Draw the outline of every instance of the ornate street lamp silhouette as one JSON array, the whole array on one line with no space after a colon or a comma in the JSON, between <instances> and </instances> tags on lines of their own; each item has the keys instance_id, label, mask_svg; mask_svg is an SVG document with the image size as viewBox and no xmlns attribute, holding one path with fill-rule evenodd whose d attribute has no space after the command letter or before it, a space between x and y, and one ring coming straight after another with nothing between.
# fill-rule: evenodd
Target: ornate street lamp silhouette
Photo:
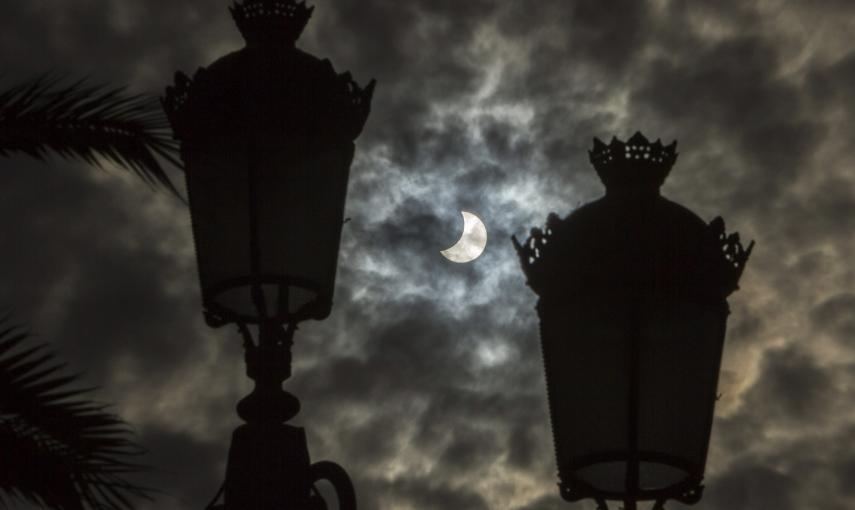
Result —
<instances>
[{"instance_id":1,"label":"ornate street lamp silhouette","mask_svg":"<svg viewBox=\"0 0 855 510\"><path fill-rule=\"evenodd\" d=\"M230 11L247 45L198 70L192 79L177 72L174 87L168 87L163 102L176 137L181 143L205 317L212 328L236 323L244 339L247 375L255 381L255 389L238 404L238 413L245 422L233 434L223 492L225 508L287 510L326 508L312 484L318 479L327 478L335 485L341 509L356 507L351 481L339 466L326 462L310 464L304 429L284 424L299 412L299 400L281 389L281 383L291 375L291 342L299 321L327 318L331 309L348 177L356 140L369 114L374 81L362 90L347 73L337 74L328 60L320 60L294 47L314 8L295 0L236 0Z\"/></svg>"},{"instance_id":2,"label":"ornate street lamp silhouette","mask_svg":"<svg viewBox=\"0 0 855 510\"><path fill-rule=\"evenodd\" d=\"M688 504L700 501L728 312L727 296L735 290L754 243L744 250L737 234L726 235L721 217L707 224L687 209L662 197L658 191L676 159L676 142L666 147L637 133L625 143L614 138L608 146L596 139L589 158L606 188L605 196L577 209L564 219L550 213L545 229L534 228L524 245L513 238L528 284L536 294L549 403L562 498L572 502L591 497L605 510L607 500L623 500L626 510L634 510L638 501L653 501L660 510L669 498Z\"/></svg>"}]
</instances>

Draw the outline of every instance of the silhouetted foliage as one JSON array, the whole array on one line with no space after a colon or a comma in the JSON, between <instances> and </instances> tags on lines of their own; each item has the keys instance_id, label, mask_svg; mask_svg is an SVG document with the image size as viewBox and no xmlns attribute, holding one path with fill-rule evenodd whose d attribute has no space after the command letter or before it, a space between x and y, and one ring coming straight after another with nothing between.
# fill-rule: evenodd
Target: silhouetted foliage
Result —
<instances>
[{"instance_id":1,"label":"silhouetted foliage","mask_svg":"<svg viewBox=\"0 0 855 510\"><path fill-rule=\"evenodd\" d=\"M159 162L157 156L181 168L181 164L177 158L178 145L172 138L171 129L158 100L144 95L128 95L123 88L89 85L83 80L68 84L61 78L45 75L28 82L16 85L0 93L0 156L7 157L12 153L20 152L41 160L51 151L69 159L79 159L99 167L98 155L135 173L150 185L162 185L177 195L176 189Z\"/></svg>"},{"instance_id":2,"label":"silhouetted foliage","mask_svg":"<svg viewBox=\"0 0 855 510\"><path fill-rule=\"evenodd\" d=\"M128 482L123 475L142 469L139 465L129 462L130 458L144 451L129 439L130 430L119 418L105 411L106 407L82 398L90 390L71 388L78 376L61 374L65 364L57 362L45 344L32 345L26 332L18 327L8 325L8 316L0 319L0 506L15 500L29 502L59 510L106 509L132 509L128 496L149 498L150 490Z\"/></svg>"}]
</instances>

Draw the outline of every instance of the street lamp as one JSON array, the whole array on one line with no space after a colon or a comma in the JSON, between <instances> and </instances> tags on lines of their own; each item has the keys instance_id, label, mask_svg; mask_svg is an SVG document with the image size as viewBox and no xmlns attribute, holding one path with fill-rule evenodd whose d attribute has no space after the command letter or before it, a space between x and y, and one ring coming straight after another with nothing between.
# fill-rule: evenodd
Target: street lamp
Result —
<instances>
[{"instance_id":1,"label":"street lamp","mask_svg":"<svg viewBox=\"0 0 855 510\"><path fill-rule=\"evenodd\" d=\"M596 139L589 158L606 188L606 196L582 206L563 219L550 213L545 229L534 228L523 245L513 238L529 286L540 297L537 305L549 403L562 498L572 502L591 497L604 510L607 500L623 500L626 510L634 510L638 501L653 501L659 510L669 498L688 504L700 501L728 312L727 296L735 290L754 243L744 250L737 234L726 235L720 216L708 224L687 209L662 197L658 191L676 159L676 142L666 147L637 133L625 143L614 138L608 146Z\"/></svg>"},{"instance_id":2,"label":"street lamp","mask_svg":"<svg viewBox=\"0 0 855 510\"><path fill-rule=\"evenodd\" d=\"M310 464L304 429L284 424L299 412L299 400L281 389L281 383L291 375L291 343L299 321L326 318L331 310L345 199L354 146L369 113L374 81L362 90L347 73L337 74L328 60L320 60L294 47L314 8L294 0L236 0L230 11L247 45L198 70L192 79L176 72L175 86L167 88L163 104L182 149L205 319L212 328L234 323L243 334L247 375L255 381L255 389L238 404L238 413L245 422L233 434L224 486L225 510L278 510L324 508L312 482L325 477L336 487L341 508L356 508L352 485L345 472L333 463Z\"/></svg>"}]
</instances>

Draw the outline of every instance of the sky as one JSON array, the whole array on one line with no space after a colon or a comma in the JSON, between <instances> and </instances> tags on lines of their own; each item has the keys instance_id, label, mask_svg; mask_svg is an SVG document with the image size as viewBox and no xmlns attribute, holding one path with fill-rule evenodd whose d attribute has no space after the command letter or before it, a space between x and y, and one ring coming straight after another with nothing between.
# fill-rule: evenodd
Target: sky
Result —
<instances>
[{"instance_id":1,"label":"sky","mask_svg":"<svg viewBox=\"0 0 855 510\"><path fill-rule=\"evenodd\" d=\"M294 375L285 385L304 405L295 423L306 427L312 460L333 459L350 471L362 509L548 510L562 508L594 509L593 502L567 504L559 499L533 293L527 287L509 236L523 237L553 211L563 216L604 192L586 156L593 137L626 139L639 129L651 139L678 140L679 158L661 192L708 220L722 214L729 229L757 242L731 309L701 509L717 510L855 509L855 215L855 88L855 3L842 0L720 0L714 3L673 0L542 0L538 2L481 0L314 0L315 13L297 46L350 72L362 84L378 79L372 113L359 140L351 174L333 312L326 321L303 324L296 337ZM21 156L1 161L0 212L3 218L0 300L35 336L50 343L135 430L152 469L143 479L165 493L139 509L197 510L207 504L222 480L231 430L240 423L233 406L252 386L244 375L240 338L233 328L210 330L203 321L188 209L175 198L114 167L99 169L55 159L43 163ZM52 70L160 96L177 69L188 73L243 45L223 0L31 0L0 2L0 49L3 86ZM483 256L471 264L454 264L438 253L458 240L462 210L476 212L486 224L490 241ZM174 180L183 186L181 171L170 169Z\"/></svg>"}]
</instances>

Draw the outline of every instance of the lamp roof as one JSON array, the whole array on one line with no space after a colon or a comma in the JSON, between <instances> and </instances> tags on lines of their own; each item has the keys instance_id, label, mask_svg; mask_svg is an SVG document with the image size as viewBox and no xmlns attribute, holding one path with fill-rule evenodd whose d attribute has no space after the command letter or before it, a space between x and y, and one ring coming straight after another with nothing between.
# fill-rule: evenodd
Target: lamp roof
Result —
<instances>
[{"instance_id":1,"label":"lamp roof","mask_svg":"<svg viewBox=\"0 0 855 510\"><path fill-rule=\"evenodd\" d=\"M753 246L743 247L737 233L727 235L723 220L719 217L708 224L690 210L659 195L658 189L676 159L675 142L664 148L658 141L651 145L639 132L625 143L615 139L609 147L596 140L590 159L608 188L605 196L581 207L563 219L551 213L544 228L533 228L524 244L513 239L530 287L543 299L578 297L582 299L597 294L615 294L655 295L704 300L722 300L738 288L738 282Z\"/></svg>"},{"instance_id":2,"label":"lamp roof","mask_svg":"<svg viewBox=\"0 0 855 510\"><path fill-rule=\"evenodd\" d=\"M368 117L375 84L373 79L364 89L354 81L349 72L337 73L328 59L321 60L294 47L249 46L224 56L205 68L200 68L192 78L180 72L176 73L174 86L168 87L163 102L176 138L184 142L216 142L224 138L250 137L259 132L277 132L290 137L301 137L317 142L350 143L358 137Z\"/></svg>"},{"instance_id":3,"label":"lamp roof","mask_svg":"<svg viewBox=\"0 0 855 510\"><path fill-rule=\"evenodd\" d=\"M314 7L307 7L305 1L287 0L237 0L229 9L236 24L247 44L287 44L292 45L298 39L311 17Z\"/></svg>"}]
</instances>

